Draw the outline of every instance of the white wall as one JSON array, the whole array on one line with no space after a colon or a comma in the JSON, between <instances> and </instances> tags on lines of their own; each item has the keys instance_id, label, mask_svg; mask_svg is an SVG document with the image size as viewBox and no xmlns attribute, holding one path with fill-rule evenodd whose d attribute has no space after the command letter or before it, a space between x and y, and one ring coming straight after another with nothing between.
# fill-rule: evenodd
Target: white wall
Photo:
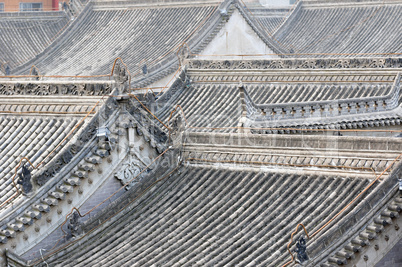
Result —
<instances>
[{"instance_id":1,"label":"white wall","mask_svg":"<svg viewBox=\"0 0 402 267\"><path fill-rule=\"evenodd\" d=\"M259 0L260 4L264 6L286 6L290 4L291 0Z\"/></svg>"},{"instance_id":2,"label":"white wall","mask_svg":"<svg viewBox=\"0 0 402 267\"><path fill-rule=\"evenodd\" d=\"M248 24L238 10L236 9L226 24L212 41L206 47L199 58L204 59L254 59L277 58L277 56L265 54L273 54L273 51L262 41ZM258 55L262 54L266 56L247 56L243 57L235 56L208 56L211 55Z\"/></svg>"}]
</instances>

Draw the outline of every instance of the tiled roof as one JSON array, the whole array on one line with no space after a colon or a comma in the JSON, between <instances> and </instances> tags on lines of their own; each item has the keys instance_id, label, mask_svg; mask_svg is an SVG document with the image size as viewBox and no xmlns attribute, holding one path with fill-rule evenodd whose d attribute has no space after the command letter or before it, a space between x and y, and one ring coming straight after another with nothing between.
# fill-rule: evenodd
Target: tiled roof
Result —
<instances>
[{"instance_id":1,"label":"tiled roof","mask_svg":"<svg viewBox=\"0 0 402 267\"><path fill-rule=\"evenodd\" d=\"M152 72L155 68L159 68L162 61L176 64L177 59L176 54L179 45L186 41L195 52L199 39L206 35L202 30L204 21L213 16L213 20L208 26L221 23L219 12L214 12L218 5L190 5L156 8L149 8L139 7L125 8L123 4L118 8L96 7L95 3L89 3L87 7L74 22L74 29L67 32L58 38L57 45L50 46L45 52L27 64L15 70L16 74L27 74L32 64L36 65L43 75L93 75L110 73L115 59L121 57L133 75L133 80L143 78L143 66L147 65L148 72Z\"/></svg>"},{"instance_id":2,"label":"tiled roof","mask_svg":"<svg viewBox=\"0 0 402 267\"><path fill-rule=\"evenodd\" d=\"M397 68L364 68L366 63L354 66L346 71L335 64L328 64L327 60L321 60L320 64L327 67L321 67L313 61L302 61L300 65L294 64L295 60L286 60L277 59L265 61L255 61L251 60L237 61L222 60L212 61L193 60L189 62L188 68L165 94L157 101L160 108L155 114L167 123L173 109L179 105L184 113L190 131L210 131L214 128L225 128L220 130L226 132L235 132L242 115L241 103L245 100L246 108L246 115L249 120L245 126L251 126L255 128L295 127L342 128L361 128L384 125L399 125L401 113L399 106L401 97L400 88L400 78ZM240 94L239 86L244 87L244 97Z\"/></svg>"},{"instance_id":3,"label":"tiled roof","mask_svg":"<svg viewBox=\"0 0 402 267\"><path fill-rule=\"evenodd\" d=\"M69 21L69 19L64 12L41 12L41 14L34 14L30 13L26 14L22 13L0 13L0 63L2 63L6 66L9 65L12 71L13 68L26 62L40 53L55 39L57 34L66 26Z\"/></svg>"},{"instance_id":4,"label":"tiled roof","mask_svg":"<svg viewBox=\"0 0 402 267\"><path fill-rule=\"evenodd\" d=\"M402 53L400 45L401 39L400 31L402 26L399 22L398 18L402 16L402 6L399 1L383 4L382 1L344 6L335 4L327 1L323 2L318 6L310 6L302 1L298 10L293 13L274 35L275 40L283 47L292 53L299 54L319 53L315 57L332 57L337 56L332 54L342 54L353 57L360 56L365 56L365 53Z\"/></svg>"},{"instance_id":5,"label":"tiled roof","mask_svg":"<svg viewBox=\"0 0 402 267\"><path fill-rule=\"evenodd\" d=\"M1 120L1 131L0 135L1 141L1 152L0 157L2 158L0 172L2 182L0 188L1 195L0 202L3 203L16 192L11 179L15 173L15 167L19 165L21 157L27 157L31 162L35 166L42 162L51 151L62 141L78 122L79 118L42 118L14 116L3 116ZM56 151L56 153L61 150L63 146L60 146Z\"/></svg>"},{"instance_id":6,"label":"tiled roof","mask_svg":"<svg viewBox=\"0 0 402 267\"><path fill-rule=\"evenodd\" d=\"M370 182L365 179L341 179L334 177L265 173L242 170L223 170L206 167L186 167L169 178L154 192L150 192L137 202L142 204L121 215L116 223L95 232L86 239L67 248L62 255L57 255L46 262L60 266L84 266L88 265L129 266L162 265L175 266L212 265L219 266L229 265L272 266L287 261L286 245L289 241L289 234L302 218L308 227L318 229L325 221L339 210Z\"/></svg>"}]
</instances>

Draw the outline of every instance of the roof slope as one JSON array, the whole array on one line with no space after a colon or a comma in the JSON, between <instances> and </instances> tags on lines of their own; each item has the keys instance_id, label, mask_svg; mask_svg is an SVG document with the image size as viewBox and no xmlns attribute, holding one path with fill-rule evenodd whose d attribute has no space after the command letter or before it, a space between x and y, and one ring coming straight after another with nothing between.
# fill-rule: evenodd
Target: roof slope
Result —
<instances>
[{"instance_id":1,"label":"roof slope","mask_svg":"<svg viewBox=\"0 0 402 267\"><path fill-rule=\"evenodd\" d=\"M342 208L341 204L350 200L370 182L364 179L344 179L333 177L264 173L249 171L222 170L205 167L188 167L182 169L167 180L154 193L149 193L136 203L139 205L120 217L115 223L95 234L91 234L89 238L71 246L63 254L46 261L57 266L85 266L89 264L95 266L149 266L153 264L168 266L191 266L195 264L221 266L239 264L243 266L250 264L254 266L271 266L281 263L287 259L286 244L289 240L288 235L294 227L295 222L303 218L307 225L318 229L324 220Z\"/></svg>"},{"instance_id":2,"label":"roof slope","mask_svg":"<svg viewBox=\"0 0 402 267\"><path fill-rule=\"evenodd\" d=\"M10 13L0 13L0 64L9 65L11 69L24 63L43 51L54 39L59 32L70 22L65 12L40 12L40 14L36 13L32 14Z\"/></svg>"},{"instance_id":3,"label":"roof slope","mask_svg":"<svg viewBox=\"0 0 402 267\"><path fill-rule=\"evenodd\" d=\"M293 127L298 128L359 128L400 124L401 112L400 103L401 95L400 90L399 59L371 59L351 60L336 58L338 59L276 59L259 61L255 60L190 60L186 69L167 92L157 100L160 109L155 113L161 120L167 123L174 109L180 105L190 131L205 131L220 130L224 132L236 132L241 120L247 118L244 127L265 128ZM244 87L244 97L239 88Z\"/></svg>"},{"instance_id":4,"label":"roof slope","mask_svg":"<svg viewBox=\"0 0 402 267\"><path fill-rule=\"evenodd\" d=\"M402 27L399 19L402 15L402 6L400 1L388 1L385 4L381 1L367 2L360 3L356 1L345 2L317 1L301 1L282 26L277 30L273 36L273 40L277 42L280 46L296 56L306 57L316 53L318 57L326 57L337 56L331 54L341 54L345 56L364 56L365 53L402 53L401 42L402 38L400 34ZM254 18L255 24L261 27L260 22L261 18L259 16Z\"/></svg>"},{"instance_id":5,"label":"roof slope","mask_svg":"<svg viewBox=\"0 0 402 267\"><path fill-rule=\"evenodd\" d=\"M90 3L87 11L82 12L75 22L75 29L68 32L59 39L58 44L53 46L34 60L16 70L17 74L27 74L31 65L36 65L43 75L94 75L110 73L114 60L118 57L122 58L135 78L140 74L143 79L143 66L147 65L148 74L155 68L159 68L163 65L162 61L178 64L176 54L179 45L187 41L193 50L191 40L198 40L204 35L200 33L205 20L215 14L214 22L208 25L213 25L220 17L219 12L215 12L217 7L217 3L197 4L169 5L157 7L135 6L127 8L123 5L103 6L99 3Z\"/></svg>"},{"instance_id":6,"label":"roof slope","mask_svg":"<svg viewBox=\"0 0 402 267\"><path fill-rule=\"evenodd\" d=\"M54 85L43 85L32 82L9 84L0 84L0 92L9 94L16 93L24 96L2 96L0 103L0 145L1 149L0 158L0 177L2 181L0 188L0 213L3 219L12 213L9 209L14 207L28 199L23 195L17 194L17 190L13 183L18 181L18 176L13 179L16 174L16 169L21 164L25 164L36 178L36 183L41 186L60 169L62 164L49 164L48 163L60 156L58 152L63 152L74 136L82 134L82 130L93 117L94 109L100 97L96 96L71 96L76 87L85 88L86 84L72 84L60 86ZM102 85L105 89L109 85ZM33 165L28 163L27 158ZM88 85L86 90L90 90Z\"/></svg>"}]
</instances>

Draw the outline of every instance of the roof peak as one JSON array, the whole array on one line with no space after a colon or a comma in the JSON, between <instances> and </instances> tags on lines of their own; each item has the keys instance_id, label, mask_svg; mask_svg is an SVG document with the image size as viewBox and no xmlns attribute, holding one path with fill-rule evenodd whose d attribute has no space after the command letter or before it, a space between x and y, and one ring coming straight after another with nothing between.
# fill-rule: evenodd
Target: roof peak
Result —
<instances>
[{"instance_id":1,"label":"roof peak","mask_svg":"<svg viewBox=\"0 0 402 267\"><path fill-rule=\"evenodd\" d=\"M395 5L396 4L402 4L402 0L302 0L303 6L306 7L312 7L317 8L321 7L325 8L330 7L349 7L354 6L352 7L361 6L382 5L391 4Z\"/></svg>"},{"instance_id":2,"label":"roof peak","mask_svg":"<svg viewBox=\"0 0 402 267\"><path fill-rule=\"evenodd\" d=\"M187 0L97 0L93 2L94 7L100 8L98 7L115 9L122 8L147 8L170 7L175 7L179 6L180 7L191 6L214 5L218 5L225 1L221 0L193 0L195 1Z\"/></svg>"}]
</instances>

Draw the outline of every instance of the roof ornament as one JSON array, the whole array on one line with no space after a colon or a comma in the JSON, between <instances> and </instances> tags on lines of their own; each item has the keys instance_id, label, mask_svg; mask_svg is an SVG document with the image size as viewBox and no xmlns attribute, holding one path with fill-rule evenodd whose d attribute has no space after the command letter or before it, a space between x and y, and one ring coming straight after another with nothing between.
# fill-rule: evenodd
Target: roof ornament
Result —
<instances>
[{"instance_id":1,"label":"roof ornament","mask_svg":"<svg viewBox=\"0 0 402 267\"><path fill-rule=\"evenodd\" d=\"M183 66L187 64L187 61L190 56L191 52L189 47L187 43L183 42L179 47L177 52L177 56L179 61L180 66Z\"/></svg>"},{"instance_id":2,"label":"roof ornament","mask_svg":"<svg viewBox=\"0 0 402 267\"><path fill-rule=\"evenodd\" d=\"M239 127L239 132L245 133L247 131L243 128L246 126L247 118L247 105L245 97L245 89L242 81L240 81L238 85L240 102L241 108L241 116L240 118L237 126Z\"/></svg>"},{"instance_id":3,"label":"roof ornament","mask_svg":"<svg viewBox=\"0 0 402 267\"><path fill-rule=\"evenodd\" d=\"M155 108L155 103L156 99L155 94L151 91L150 90L146 92L145 99L148 107L151 108Z\"/></svg>"},{"instance_id":4,"label":"roof ornament","mask_svg":"<svg viewBox=\"0 0 402 267\"><path fill-rule=\"evenodd\" d=\"M144 75L148 73L147 65L145 63L142 68L142 71Z\"/></svg>"},{"instance_id":5,"label":"roof ornament","mask_svg":"<svg viewBox=\"0 0 402 267\"><path fill-rule=\"evenodd\" d=\"M128 82L128 75L124 66L123 68L119 63L120 62L116 62L114 71L113 72L114 76L114 80L119 83L124 84L127 80Z\"/></svg>"},{"instance_id":6,"label":"roof ornament","mask_svg":"<svg viewBox=\"0 0 402 267\"><path fill-rule=\"evenodd\" d=\"M35 77L34 78L35 80L39 80L39 74L37 70L35 69L37 68L32 68L32 70L31 75Z\"/></svg>"},{"instance_id":7,"label":"roof ornament","mask_svg":"<svg viewBox=\"0 0 402 267\"><path fill-rule=\"evenodd\" d=\"M10 76L11 72L11 70L8 64L5 69L5 74L6 76Z\"/></svg>"},{"instance_id":8,"label":"roof ornament","mask_svg":"<svg viewBox=\"0 0 402 267\"><path fill-rule=\"evenodd\" d=\"M17 184L18 184L22 185L22 189L24 194L26 195L32 192L33 187L31 181L31 174L28 168L24 165L22 167L22 173L20 173L18 174L19 178L17 182Z\"/></svg>"},{"instance_id":9,"label":"roof ornament","mask_svg":"<svg viewBox=\"0 0 402 267\"><path fill-rule=\"evenodd\" d=\"M229 18L229 15L227 9L220 9L219 11L222 18L222 20L226 21L227 22Z\"/></svg>"},{"instance_id":10,"label":"roof ornament","mask_svg":"<svg viewBox=\"0 0 402 267\"><path fill-rule=\"evenodd\" d=\"M70 216L67 227L68 230L67 239L72 239L70 238L77 237L81 232L81 224L79 221L79 217L80 217L77 211L74 210L74 211Z\"/></svg>"},{"instance_id":11,"label":"roof ornament","mask_svg":"<svg viewBox=\"0 0 402 267\"><path fill-rule=\"evenodd\" d=\"M307 254L306 251L306 241L304 237L302 235L298 241L297 240L295 252L297 253L297 261L300 263L302 263L308 260L309 259Z\"/></svg>"}]
</instances>

